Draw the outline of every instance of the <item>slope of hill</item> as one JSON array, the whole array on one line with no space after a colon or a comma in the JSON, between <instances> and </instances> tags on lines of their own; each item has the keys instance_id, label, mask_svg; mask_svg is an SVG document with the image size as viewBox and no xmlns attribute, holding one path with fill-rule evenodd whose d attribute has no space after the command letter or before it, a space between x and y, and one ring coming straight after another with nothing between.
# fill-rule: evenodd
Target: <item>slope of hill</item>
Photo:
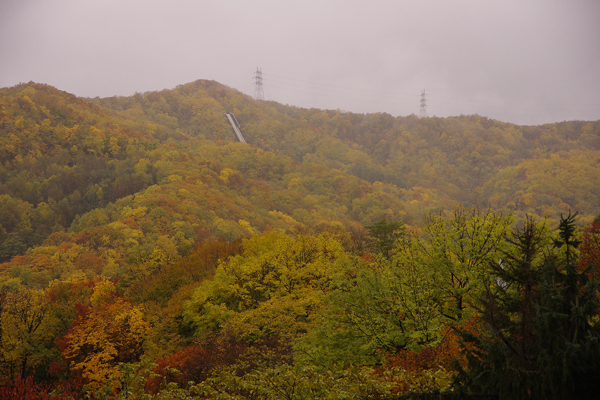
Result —
<instances>
[{"instance_id":1,"label":"slope of hill","mask_svg":"<svg viewBox=\"0 0 600 400\"><path fill-rule=\"evenodd\" d=\"M216 140L233 140L230 130L222 116L225 111L235 113L249 142L264 149L275 151L305 165L316 164L343 171L372 183L377 182L392 184L407 191L402 199L405 203L420 198L419 190L425 190L432 209L455 202L472 206L506 208L518 212L556 217L556 213L567 208L578 210L589 218L600 210L598 180L600 174L594 173L600 149L600 121L590 122L575 121L539 126L520 126L487 119L476 115L444 118L393 117L387 114L366 115L290 107L271 102L257 102L245 95L214 82L198 81L171 90L148 93L127 98L100 99L99 104L140 116L159 124L167 121L191 136ZM558 175L563 168L581 172L571 181L559 177L563 189L557 188L547 173ZM497 183L516 169L522 173L513 176L514 184L508 186Z\"/></svg>"},{"instance_id":2,"label":"slope of hill","mask_svg":"<svg viewBox=\"0 0 600 400\"><path fill-rule=\"evenodd\" d=\"M521 127L476 116L441 118L392 117L386 114L363 115L284 106L271 102L258 102L237 91L211 81L198 81L170 90L95 100L80 99L51 87L32 83L2 90L0 161L0 256L4 261L42 244L50 237L70 237L91 229L114 229L127 221L139 234L134 244L110 257L97 248L94 255L108 262L147 262L159 250L158 237L171 251L170 259L183 256L198 238L222 238L228 240L271 228L288 228L298 223L310 226L341 221L346 225L373 223L383 218L417 225L428 210L449 209L457 205L487 207L556 218L567 209L580 211L586 224L599 212L600 198L600 122L570 122L534 127ZM250 146L237 143L223 114L235 112Z\"/></svg>"},{"instance_id":3,"label":"slope of hill","mask_svg":"<svg viewBox=\"0 0 600 400\"><path fill-rule=\"evenodd\" d=\"M512 125L474 115L444 118L393 117L387 114L359 114L285 106L274 102L260 102L216 82L199 80L170 90L110 98L81 99L46 85L30 83L0 90L0 329L0 366L9 378L37 373L63 368L64 374L92 385L121 378L119 363L139 363L142 353L165 366L185 364L190 356L207 367L188 367L202 380L213 367L232 364L248 347L256 346L284 360L304 335L326 333L339 316L327 317L327 312L352 313L345 301L361 304L374 296L369 290L400 290L380 286L375 271L386 270L392 282L404 275L392 269L414 256L426 257L414 265L438 267L460 257L470 267L471 253L450 256L441 264L416 251L433 244L406 243L378 258L373 233L402 237L402 231L386 232L394 220L424 231L431 238L457 206L488 208L523 221L525 213L556 224L561 212L580 211L579 224L590 224L600 209L600 122L567 122L533 127ZM348 360L347 343L361 343L361 361L380 362L384 350L403 351L409 337L420 338L421 328L407 336L398 335L397 325L405 316L401 312L394 321L375 315L377 327L391 330L383 343L362 343L360 337L337 326L346 343L334 337L330 351L342 360ZM506 236L512 220L505 216L457 210L454 223L474 224L468 229L489 229L498 244ZM238 143L224 116L233 111L249 145ZM98 350L87 339L114 343L113 355L95 356ZM89 368L87 354L110 360ZM426 338L438 337L444 324L436 322ZM439 381L449 383L448 358ZM38 380L59 381L63 379L41 374ZM439 216L425 221L424 215L434 212ZM456 346L442 351L457 355ZM77 369L95 374L76 375Z\"/></svg>"}]
</instances>

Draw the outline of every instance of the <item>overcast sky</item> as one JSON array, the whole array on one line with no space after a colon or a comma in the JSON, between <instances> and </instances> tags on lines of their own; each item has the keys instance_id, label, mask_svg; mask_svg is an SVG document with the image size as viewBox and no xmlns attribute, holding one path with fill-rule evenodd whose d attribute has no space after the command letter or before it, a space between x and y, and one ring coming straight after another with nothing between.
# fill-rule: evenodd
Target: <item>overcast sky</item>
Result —
<instances>
[{"instance_id":1,"label":"overcast sky","mask_svg":"<svg viewBox=\"0 0 600 400\"><path fill-rule=\"evenodd\" d=\"M253 96L255 68L262 68L265 99L291 105L362 112L386 112L396 116L418 114L422 90L426 90L428 115L443 117L464 114L478 114L507 122L531 125L570 120L600 120L600 0L427 0L395 1L187 0L0 0L0 88L30 81L46 83L81 97L101 97L167 89L199 79L212 79Z\"/></svg>"}]
</instances>

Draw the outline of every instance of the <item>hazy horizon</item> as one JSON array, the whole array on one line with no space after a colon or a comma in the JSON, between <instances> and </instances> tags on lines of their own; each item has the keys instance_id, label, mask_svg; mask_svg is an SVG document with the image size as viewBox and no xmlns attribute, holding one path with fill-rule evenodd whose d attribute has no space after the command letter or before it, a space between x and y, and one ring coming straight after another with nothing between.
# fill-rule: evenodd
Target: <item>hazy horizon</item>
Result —
<instances>
[{"instance_id":1,"label":"hazy horizon","mask_svg":"<svg viewBox=\"0 0 600 400\"><path fill-rule=\"evenodd\" d=\"M257 67L262 68L265 99L306 108L337 109L360 113L386 112L396 116L419 114L420 93L426 90L428 115L442 117L474 114L521 125L534 125L571 120L600 120L600 12L600 3L592 0L560 1L493 1L461 0L453 2L430 0L417 2L401 1L312 1L289 3L262 0L253 2L108 0L100 2L61 0L51 2L7 0L0 7L0 88L31 81L45 83L82 97L130 96L134 93L168 89L200 79L213 80L253 96L253 75Z\"/></svg>"}]
</instances>

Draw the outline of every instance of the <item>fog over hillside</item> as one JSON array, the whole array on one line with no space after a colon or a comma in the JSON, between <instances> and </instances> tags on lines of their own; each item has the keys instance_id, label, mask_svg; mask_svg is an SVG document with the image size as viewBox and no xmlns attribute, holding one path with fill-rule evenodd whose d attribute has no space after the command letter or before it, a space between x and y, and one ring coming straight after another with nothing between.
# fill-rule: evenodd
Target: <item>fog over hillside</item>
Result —
<instances>
[{"instance_id":1,"label":"fog over hillside","mask_svg":"<svg viewBox=\"0 0 600 400\"><path fill-rule=\"evenodd\" d=\"M433 1L308 1L298 2L252 1L165 1L149 0L86 2L69 0L39 1L4 0L0 6L0 88L31 81L46 83L83 97L123 95L168 88L199 79L213 79L248 94L254 93L253 74L258 66L264 73L264 91L266 99L308 108L338 109L361 113L386 112L395 116L418 115L421 91L426 89L428 114L440 117L478 114L510 123L533 125L570 120L600 120L600 3L594 0L558 1Z\"/></svg>"}]
</instances>

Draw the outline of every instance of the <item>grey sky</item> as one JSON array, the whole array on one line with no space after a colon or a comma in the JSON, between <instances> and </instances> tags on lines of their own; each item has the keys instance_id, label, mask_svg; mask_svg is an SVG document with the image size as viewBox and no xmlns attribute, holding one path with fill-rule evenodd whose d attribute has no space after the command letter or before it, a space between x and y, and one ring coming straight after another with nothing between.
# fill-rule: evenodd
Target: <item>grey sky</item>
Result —
<instances>
[{"instance_id":1,"label":"grey sky","mask_svg":"<svg viewBox=\"0 0 600 400\"><path fill-rule=\"evenodd\" d=\"M427 90L429 115L443 116L475 113L499 120L521 124L538 124L569 120L600 120L600 0L434 0L388 1L185 0L0 0L0 88L30 81L46 83L76 95L88 97L122 95L169 88L198 79L212 79L251 95L254 91L253 74L257 66L263 69L265 99L292 105L362 112L387 112L393 115L418 114L421 89Z\"/></svg>"}]
</instances>

